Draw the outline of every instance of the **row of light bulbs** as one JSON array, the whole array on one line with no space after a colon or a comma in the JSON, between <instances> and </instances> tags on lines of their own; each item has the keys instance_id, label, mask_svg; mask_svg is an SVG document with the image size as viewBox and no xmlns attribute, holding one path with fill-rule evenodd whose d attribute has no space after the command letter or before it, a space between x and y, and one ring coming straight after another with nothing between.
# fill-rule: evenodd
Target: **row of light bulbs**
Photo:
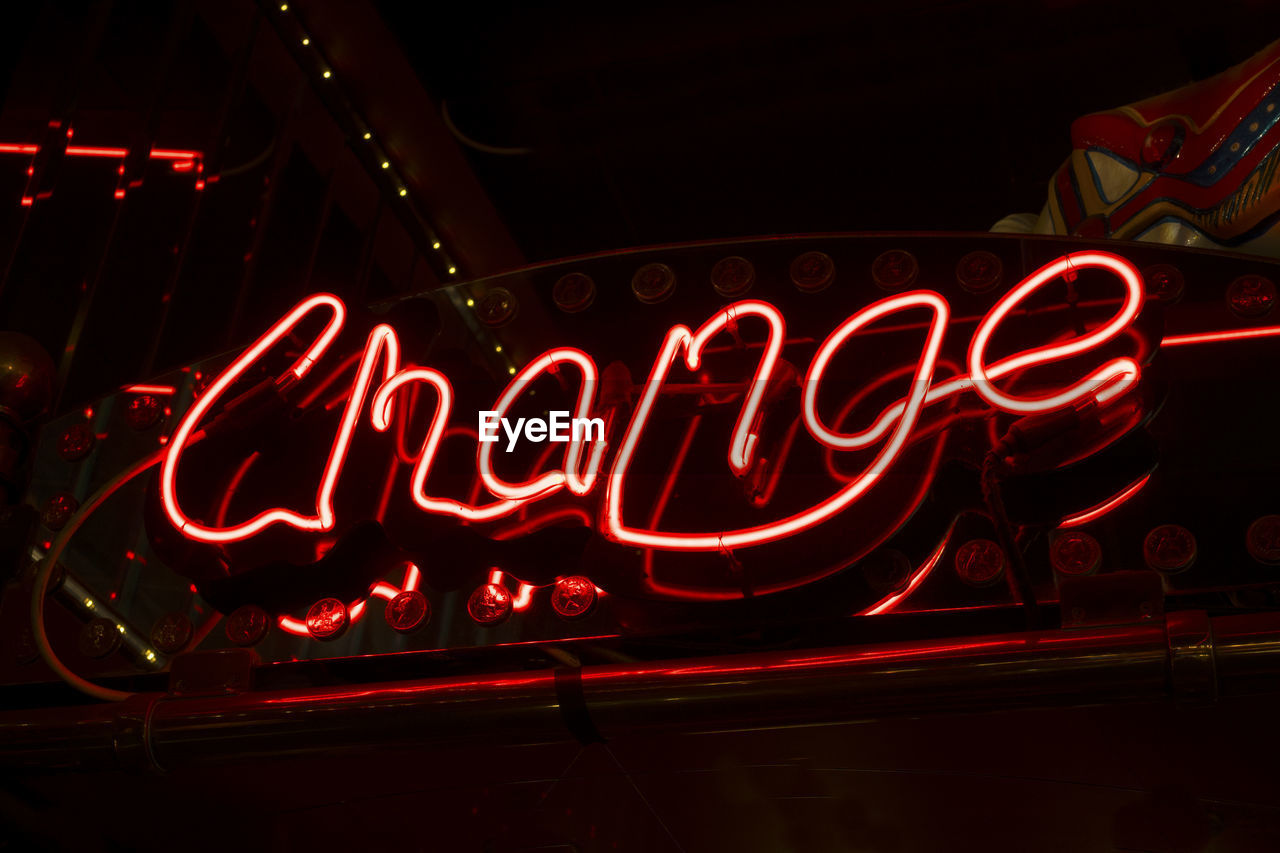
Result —
<instances>
[{"instance_id":1,"label":"row of light bulbs","mask_svg":"<svg viewBox=\"0 0 1280 853\"><path fill-rule=\"evenodd\" d=\"M392 169L392 165L389 159L384 156L380 164L382 169L388 171L394 179L398 187L398 195L403 198L408 196L408 189ZM332 80L333 74L317 48L317 53L321 58L321 77L326 80ZM456 264L445 254L443 255L448 275L456 276L458 272ZM432 249L436 251L442 251L442 245L439 239L433 235L432 240ZM372 143L373 139L372 131L366 129L362 135L363 142ZM313 45L309 35L304 35L301 39L301 46L309 48ZM289 3L282 3L279 7L280 13L289 13ZM365 124L362 119L356 118L361 125Z\"/></svg>"},{"instance_id":2,"label":"row of light bulbs","mask_svg":"<svg viewBox=\"0 0 1280 853\"><path fill-rule=\"evenodd\" d=\"M390 173L395 179L398 195L403 198L408 196L408 189L394 172L390 159L384 155L380 162L381 169ZM458 274L458 267L442 250L442 245L438 237L432 235L432 249L442 253L445 267L450 278ZM325 80L333 80L332 71L317 48L316 53L321 59L321 77ZM508 375L515 375L518 369L508 356L504 355L502 361ZM303 34L300 40L303 47L312 49L312 39L298 23ZM361 134L362 141L373 144L373 132L366 128ZM280 3L280 13L289 13L289 3ZM502 345L495 345L495 353L503 354ZM357 117L358 125L368 127L361 117ZM475 303L470 299L466 299L468 307L472 307Z\"/></svg>"}]
</instances>

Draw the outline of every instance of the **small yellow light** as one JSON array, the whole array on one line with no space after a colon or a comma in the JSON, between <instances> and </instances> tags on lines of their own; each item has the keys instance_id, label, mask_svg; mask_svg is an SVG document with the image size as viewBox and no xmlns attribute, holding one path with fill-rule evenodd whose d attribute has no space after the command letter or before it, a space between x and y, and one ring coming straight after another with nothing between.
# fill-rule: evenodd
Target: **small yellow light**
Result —
<instances>
[{"instance_id":1,"label":"small yellow light","mask_svg":"<svg viewBox=\"0 0 1280 853\"><path fill-rule=\"evenodd\" d=\"M454 266L450 266L447 272L451 275L456 274L457 270L458 269Z\"/></svg>"},{"instance_id":2,"label":"small yellow light","mask_svg":"<svg viewBox=\"0 0 1280 853\"><path fill-rule=\"evenodd\" d=\"M152 662L156 661L156 655L154 651L147 649L144 656L145 656L147 660Z\"/></svg>"},{"instance_id":3,"label":"small yellow light","mask_svg":"<svg viewBox=\"0 0 1280 853\"><path fill-rule=\"evenodd\" d=\"M381 165L382 169L387 169L391 166L390 165L389 161L383 161Z\"/></svg>"},{"instance_id":4,"label":"small yellow light","mask_svg":"<svg viewBox=\"0 0 1280 853\"><path fill-rule=\"evenodd\" d=\"M363 134L363 139L366 140L370 140L372 135L371 132L367 131Z\"/></svg>"},{"instance_id":5,"label":"small yellow light","mask_svg":"<svg viewBox=\"0 0 1280 853\"><path fill-rule=\"evenodd\" d=\"M309 38L304 37L300 43L304 46L309 46L310 42Z\"/></svg>"},{"instance_id":6,"label":"small yellow light","mask_svg":"<svg viewBox=\"0 0 1280 853\"><path fill-rule=\"evenodd\" d=\"M87 608L91 609L95 607L95 602L90 598L84 598L84 604Z\"/></svg>"},{"instance_id":7,"label":"small yellow light","mask_svg":"<svg viewBox=\"0 0 1280 853\"><path fill-rule=\"evenodd\" d=\"M497 345L499 346L495 346L495 351L496 353L500 353L504 350L503 349L501 345Z\"/></svg>"},{"instance_id":8,"label":"small yellow light","mask_svg":"<svg viewBox=\"0 0 1280 853\"><path fill-rule=\"evenodd\" d=\"M123 635L126 631L125 627L121 624L117 624L116 627L118 631Z\"/></svg>"},{"instance_id":9,"label":"small yellow light","mask_svg":"<svg viewBox=\"0 0 1280 853\"><path fill-rule=\"evenodd\" d=\"M285 4L281 4L280 9L280 11L284 12L288 10L288 5L287 3Z\"/></svg>"},{"instance_id":10,"label":"small yellow light","mask_svg":"<svg viewBox=\"0 0 1280 853\"><path fill-rule=\"evenodd\" d=\"M469 307L474 307L475 304L474 299L468 298L466 301L466 305Z\"/></svg>"},{"instance_id":11,"label":"small yellow light","mask_svg":"<svg viewBox=\"0 0 1280 853\"><path fill-rule=\"evenodd\" d=\"M407 189L405 188L400 188L399 193L401 197L407 196Z\"/></svg>"},{"instance_id":12,"label":"small yellow light","mask_svg":"<svg viewBox=\"0 0 1280 853\"><path fill-rule=\"evenodd\" d=\"M508 374L513 376L516 372L516 367L512 366L508 368Z\"/></svg>"},{"instance_id":13,"label":"small yellow light","mask_svg":"<svg viewBox=\"0 0 1280 853\"><path fill-rule=\"evenodd\" d=\"M325 79L329 79L331 76L331 71L329 70L325 70L322 75Z\"/></svg>"},{"instance_id":14,"label":"small yellow light","mask_svg":"<svg viewBox=\"0 0 1280 853\"><path fill-rule=\"evenodd\" d=\"M432 245L432 249L439 250L441 247L441 243L438 241L434 241Z\"/></svg>"}]
</instances>

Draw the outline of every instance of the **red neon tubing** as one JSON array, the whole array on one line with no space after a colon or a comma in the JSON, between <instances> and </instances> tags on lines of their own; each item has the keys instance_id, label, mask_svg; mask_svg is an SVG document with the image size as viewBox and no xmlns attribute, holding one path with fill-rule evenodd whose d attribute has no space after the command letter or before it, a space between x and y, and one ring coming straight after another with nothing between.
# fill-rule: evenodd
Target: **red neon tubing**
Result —
<instances>
[{"instance_id":1,"label":"red neon tubing","mask_svg":"<svg viewBox=\"0 0 1280 853\"><path fill-rule=\"evenodd\" d=\"M1033 397L1017 397L1000 392L992 383L993 378L985 363L985 352L992 336L1004 318L1022 301L1041 287L1062 275L1089 268L1107 269L1117 275L1126 286L1125 298L1120 311L1107 323L1091 332L1061 344L1051 344L1029 350L999 362L1004 374L1060 360L1086 352L1108 342L1123 332L1139 314L1143 303L1144 290L1141 276L1133 265L1114 254L1096 251L1071 253L1042 267L1002 297L980 323L971 340L967 357L967 366L975 392L992 407L1019 414L1048 412L1066 408L1091 395L1101 405L1127 390L1138 378L1141 369L1132 358L1122 357L1107 361L1085 378L1056 394Z\"/></svg>"},{"instance_id":2,"label":"red neon tubing","mask_svg":"<svg viewBox=\"0 0 1280 853\"><path fill-rule=\"evenodd\" d=\"M747 317L763 318L770 331L735 425L728 455L729 469L743 477L750 469L758 439L763 399L785 340L785 321L776 307L754 299L735 303L716 313L695 332L680 324L667 334L608 476L601 527L615 541L651 548L682 550L717 550L761 544L791 535L821 522L857 501L892 465L918 422L921 407L972 387L989 405L1017 413L1049 411L1071 405L1090 394L1103 403L1127 389L1139 373L1133 359L1114 358L1084 379L1055 394L1032 398L1017 398L998 391L991 382L1010 373L1083 353L1114 338L1130 324L1142 305L1142 281L1129 262L1104 252L1079 252L1045 265L1004 296L981 322L968 349L969 375L931 385L950 310L944 298L928 290L885 298L845 319L819 347L803 380L802 417L811 435L830 450L856 450L870 447L892 432L875 460L834 495L803 512L764 525L721 532L673 533L629 528L620 517L626 473L659 393L678 357L694 372L709 341ZM382 380L374 399L372 419L377 430L389 429L394 392L407 383L427 382L438 392L437 410L414 468L414 501L424 510L478 522L505 517L528 501L548 497L563 488L580 497L589 493L596 482L607 443L574 438L566 450L564 468L546 472L522 483L507 483L493 473L491 442L478 442L477 468L481 481L498 500L484 507L427 495L425 483L452 410L453 392L443 373L425 368L399 371L399 342L392 327L380 324L370 335L319 485L313 516L275 507L232 527L206 527L186 517L176 502L176 466L198 423L236 379L315 308L324 304L335 312L326 329L291 369L295 378L302 378L340 331L345 312L337 298L322 293L305 300L266 333L227 369L184 417L172 439L162 467L162 500L171 521L193 539L210 542L233 541L255 535L273 522L305 530L328 530L334 527L333 494L379 360L383 360ZM853 336L883 317L915 307L927 307L934 313L907 399L887 408L869 429L842 434L829 428L817 413L817 395L830 360ZM1107 324L1082 337L1020 353L986 366L984 352L1000 322L1036 289L1066 273L1091 266L1111 270L1128 286L1122 308ZM583 374L574 418L590 417L598 374L591 357L574 348L555 348L534 359L508 385L494 407L502 418L534 376L570 362ZM592 443L584 465L583 444Z\"/></svg>"},{"instance_id":3,"label":"red neon tubing","mask_svg":"<svg viewBox=\"0 0 1280 853\"><path fill-rule=\"evenodd\" d=\"M383 433L391 427L391 402L395 394L407 383L428 383L437 393L438 401L431 425L424 439L412 472L412 496L415 503L425 511L454 517L469 521L486 521L504 517L518 511L526 500L505 499L480 507L450 498L431 497L426 491L426 483L440 443L448 427L448 419L452 409L453 391L448 378L441 372L432 368L412 368L401 371L384 382L375 394L372 405L372 421L375 429Z\"/></svg>"},{"instance_id":4,"label":"red neon tubing","mask_svg":"<svg viewBox=\"0 0 1280 853\"><path fill-rule=\"evenodd\" d=\"M581 496L593 489L607 444L604 440L594 441L585 471L579 471L585 438L572 435L565 454L564 468L551 471L519 484L510 483L498 477L493 470L492 450L497 441L478 441L477 466L480 476L486 487L495 497L509 499L545 498L566 487L574 494ZM573 415L574 419L590 417L597 393L598 373L595 363L586 353L576 348L563 347L549 350L527 364L511 381L495 403L493 410L501 420L532 379L544 372L557 370L562 364L573 364L581 370L582 380Z\"/></svg>"},{"instance_id":5,"label":"red neon tubing","mask_svg":"<svg viewBox=\"0 0 1280 853\"><path fill-rule=\"evenodd\" d=\"M318 307L330 308L333 315L321 334L287 371L300 380L327 350L341 330L345 317L345 307L339 298L330 294L317 294L303 301L265 333L227 368L198 399L182 419L169 441L160 472L162 504L171 523L189 538L209 543L238 541L252 536L274 523L282 523L304 530L327 530L333 527L332 508L318 505L316 515L307 516L281 508L265 510L248 521L228 527L207 527L190 518L181 510L176 494L177 469L182 454L190 442L197 426L225 391L276 343L291 332L302 320ZM331 456L325 479L335 481L342 459Z\"/></svg>"},{"instance_id":6,"label":"red neon tubing","mask_svg":"<svg viewBox=\"0 0 1280 853\"><path fill-rule=\"evenodd\" d=\"M720 551L763 544L792 536L822 522L853 504L882 477L898 456L918 420L946 331L949 307L945 299L927 290L885 298L848 317L827 339L842 342L848 338L847 328L859 329L886 316L911 308L928 307L933 313L928 337L917 366L907 403L889 439L868 468L833 495L805 511L771 523L717 533L671 533L648 531L627 526L621 517L625 477L639 439L661 387L680 350L690 345L687 328L679 326L669 332L659 357L655 363L608 478L602 531L613 541L641 547L680 551ZM815 359L805 379L806 389L818 385L829 359ZM754 393L762 392L767 379L758 373ZM821 441L813 420L804 418L811 433ZM748 423L746 405L738 425ZM708 336L699 334L694 341L705 341Z\"/></svg>"},{"instance_id":7,"label":"red neon tubing","mask_svg":"<svg viewBox=\"0 0 1280 853\"><path fill-rule=\"evenodd\" d=\"M1064 529L1082 526L1107 514L1125 503L1138 493L1147 483L1152 475L1148 474L1109 499L1087 510L1064 519L1058 525L1058 529Z\"/></svg>"}]
</instances>

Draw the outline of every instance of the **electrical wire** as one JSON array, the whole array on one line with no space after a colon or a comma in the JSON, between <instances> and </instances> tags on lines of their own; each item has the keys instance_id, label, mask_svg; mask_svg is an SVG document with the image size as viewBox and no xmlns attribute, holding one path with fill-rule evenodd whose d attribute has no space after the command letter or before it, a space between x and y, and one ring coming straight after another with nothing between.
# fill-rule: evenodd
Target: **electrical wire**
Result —
<instances>
[{"instance_id":1,"label":"electrical wire","mask_svg":"<svg viewBox=\"0 0 1280 853\"><path fill-rule=\"evenodd\" d=\"M441 115L443 123L456 140L470 148L488 154L500 156L524 156L533 153L532 148L522 147L507 147L488 145L477 141L468 136L457 127L450 116L446 102L441 101Z\"/></svg>"},{"instance_id":2,"label":"electrical wire","mask_svg":"<svg viewBox=\"0 0 1280 853\"><path fill-rule=\"evenodd\" d=\"M1009 562L1015 589L1021 601L1029 631L1041 627L1042 620L1038 602L1018 539L1006 510L1000 486L1000 479L1011 472L1010 468L996 452L989 452L986 457L981 472L981 490L989 513L996 528L999 540Z\"/></svg>"},{"instance_id":3,"label":"electrical wire","mask_svg":"<svg viewBox=\"0 0 1280 853\"><path fill-rule=\"evenodd\" d=\"M109 480L94 493L69 520L53 542L46 556L39 566L34 579L30 612L33 636L40 655L48 666L68 685L92 697L106 701L124 701L136 694L100 686L78 675L65 665L51 647L45 627L45 602L49 584L58 560L72 537L98 507L128 482L160 462L167 451L162 448Z\"/></svg>"},{"instance_id":4,"label":"electrical wire","mask_svg":"<svg viewBox=\"0 0 1280 853\"><path fill-rule=\"evenodd\" d=\"M248 172L267 162L275 150L277 142L274 138L263 151L250 160L236 166L220 170L218 174L219 180L225 179Z\"/></svg>"}]
</instances>

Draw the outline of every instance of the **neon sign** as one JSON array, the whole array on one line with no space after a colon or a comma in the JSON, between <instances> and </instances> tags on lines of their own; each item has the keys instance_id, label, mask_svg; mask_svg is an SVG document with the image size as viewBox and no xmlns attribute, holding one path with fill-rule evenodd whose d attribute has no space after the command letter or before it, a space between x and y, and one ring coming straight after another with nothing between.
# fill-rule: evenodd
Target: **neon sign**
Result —
<instances>
[{"instance_id":1,"label":"neon sign","mask_svg":"<svg viewBox=\"0 0 1280 853\"><path fill-rule=\"evenodd\" d=\"M452 422L456 398L449 376L434 366L402 366L400 337L391 325L378 323L368 335L308 511L274 505L237 524L203 523L185 512L177 487L183 458L230 389L308 318L327 316L323 328L273 383L283 393L299 383L325 358L346 322L346 307L337 297L323 293L306 298L272 326L218 375L189 409L170 438L160 471L160 498L168 521L190 540L214 544L243 542L277 524L307 532L331 532L338 523L333 501L355 435L366 417L375 432L395 431L398 446L403 445L410 397L428 390L434 404L426 434L412 459L411 499L422 512L473 523L523 517L531 506L560 494L579 503L555 510L559 517L580 519L613 543L659 551L732 552L783 540L824 523L858 503L899 461L927 408L970 391L989 409L1024 416L1110 404L1134 386L1142 373L1137 359L1113 356L1074 380L1029 396L1000 387L1016 374L1101 350L1128 330L1144 303L1142 278L1130 262L1104 251L1070 253L1037 270L1002 296L978 324L968 344L963 371L939 381L936 375L952 309L936 291L918 290L886 297L853 313L834 327L799 376L801 411L786 433L788 449L801 428L829 454L878 451L858 473L839 479L838 489L785 516L757 524L700 531L660 530L656 513L647 527L623 516L624 499L638 447L645 441L656 402L674 386L668 381L676 365L698 372L711 342L746 327L765 333L749 384L743 394L724 458L728 474L745 481L757 465L766 420L781 417L766 405L769 389L784 378L780 366L787 333L783 312L767 301L742 300L723 307L695 329L679 324L667 330L634 405L604 404L600 398L601 372L590 354L572 347L554 347L527 362L484 412L501 421L540 376L568 371L579 379L572 419L603 424L603 430L575 430L564 443L559 467L544 469L554 445L541 455L536 473L520 483L505 479L494 470L498 441L475 441L476 486L466 500L433 493L429 482L446 436L460 434ZM927 315L927 332L911 374L907 396L886 407L865 430L850 433L822 419L819 405L834 357L876 322ZM1048 283L1086 269L1104 270L1122 287L1111 318L1089 331L989 361L990 344L1011 314ZM776 488L777 467L764 489ZM520 535L518 524L506 535Z\"/></svg>"}]
</instances>

